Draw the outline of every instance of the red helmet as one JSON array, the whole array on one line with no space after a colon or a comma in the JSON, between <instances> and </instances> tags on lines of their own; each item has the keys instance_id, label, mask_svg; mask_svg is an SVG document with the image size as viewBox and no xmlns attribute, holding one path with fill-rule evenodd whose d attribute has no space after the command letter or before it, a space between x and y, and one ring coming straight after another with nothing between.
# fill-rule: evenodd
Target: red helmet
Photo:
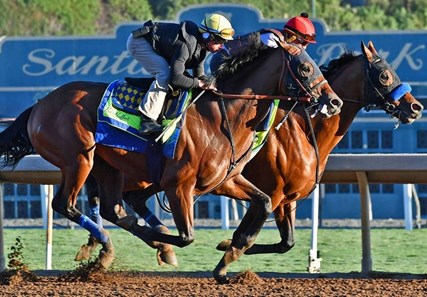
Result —
<instances>
[{"instance_id":1,"label":"red helmet","mask_svg":"<svg viewBox=\"0 0 427 297\"><path fill-rule=\"evenodd\" d=\"M316 36L315 29L313 24L309 18L307 13L301 13L301 16L294 17L288 20L283 29L288 33L296 35L296 37L301 39L308 43L316 43Z\"/></svg>"}]
</instances>

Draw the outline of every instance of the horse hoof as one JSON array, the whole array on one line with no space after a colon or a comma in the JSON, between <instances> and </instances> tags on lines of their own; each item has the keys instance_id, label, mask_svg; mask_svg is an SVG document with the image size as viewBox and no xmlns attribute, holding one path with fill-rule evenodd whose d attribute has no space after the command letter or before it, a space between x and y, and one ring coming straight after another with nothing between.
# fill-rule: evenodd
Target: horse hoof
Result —
<instances>
[{"instance_id":1,"label":"horse hoof","mask_svg":"<svg viewBox=\"0 0 427 297\"><path fill-rule=\"evenodd\" d=\"M99 254L98 263L103 268L107 270L110 268L114 259L114 255L111 255L111 254L101 250Z\"/></svg>"},{"instance_id":2,"label":"horse hoof","mask_svg":"<svg viewBox=\"0 0 427 297\"><path fill-rule=\"evenodd\" d=\"M80 261L89 260L91 256L92 251L91 247L90 247L86 244L84 245L82 245L80 249L77 253L74 260L76 261Z\"/></svg>"},{"instance_id":3,"label":"horse hoof","mask_svg":"<svg viewBox=\"0 0 427 297\"><path fill-rule=\"evenodd\" d=\"M223 284L229 284L230 282L226 275L221 275L217 274L217 276L214 272L214 278L217 282L217 283L222 285Z\"/></svg>"},{"instance_id":4,"label":"horse hoof","mask_svg":"<svg viewBox=\"0 0 427 297\"><path fill-rule=\"evenodd\" d=\"M157 250L157 261L160 266L167 264L176 267L178 267L178 263L176 255L174 251L172 250L167 251L163 251Z\"/></svg>"},{"instance_id":5,"label":"horse hoof","mask_svg":"<svg viewBox=\"0 0 427 297\"><path fill-rule=\"evenodd\" d=\"M175 267L178 267L178 263L176 255L173 249L172 245L156 242L154 242L154 247L157 248L157 261L160 266L166 264L171 265ZM155 231L160 233L167 234L171 234L170 230L165 226L163 225L158 225L154 227Z\"/></svg>"},{"instance_id":6,"label":"horse hoof","mask_svg":"<svg viewBox=\"0 0 427 297\"><path fill-rule=\"evenodd\" d=\"M104 250L104 248L99 252L98 263L105 269L109 269L115 257L114 253L114 249Z\"/></svg>"},{"instance_id":7,"label":"horse hoof","mask_svg":"<svg viewBox=\"0 0 427 297\"><path fill-rule=\"evenodd\" d=\"M163 225L158 225L153 228L153 229L157 232L165 234L171 234L170 230L165 226Z\"/></svg>"},{"instance_id":8,"label":"horse hoof","mask_svg":"<svg viewBox=\"0 0 427 297\"><path fill-rule=\"evenodd\" d=\"M103 248L100 250L98 260L99 263L103 268L108 269L111 265L114 259L115 255L114 247L110 238L108 238L107 242L102 244ZM105 234L110 234L105 230L101 231Z\"/></svg>"},{"instance_id":9,"label":"horse hoof","mask_svg":"<svg viewBox=\"0 0 427 297\"><path fill-rule=\"evenodd\" d=\"M92 254L96 249L99 243L93 236L89 236L89 239L87 244L82 245L80 249L77 253L75 257L75 261L80 261L89 260L92 255Z\"/></svg>"},{"instance_id":10,"label":"horse hoof","mask_svg":"<svg viewBox=\"0 0 427 297\"><path fill-rule=\"evenodd\" d=\"M226 251L231 244L231 239L226 239L228 240L223 240L222 242L217 245L216 249L222 251Z\"/></svg>"}]
</instances>

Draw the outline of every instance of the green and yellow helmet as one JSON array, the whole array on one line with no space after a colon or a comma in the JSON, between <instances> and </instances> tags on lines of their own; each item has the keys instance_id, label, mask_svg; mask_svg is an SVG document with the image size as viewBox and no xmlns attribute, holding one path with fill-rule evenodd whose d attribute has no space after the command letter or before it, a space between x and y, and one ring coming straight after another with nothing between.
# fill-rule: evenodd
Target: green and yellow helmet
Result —
<instances>
[{"instance_id":1,"label":"green and yellow helmet","mask_svg":"<svg viewBox=\"0 0 427 297\"><path fill-rule=\"evenodd\" d=\"M219 14L210 14L204 18L199 27L200 33L209 33L215 40L222 39L226 41L229 40L233 40L233 36L235 32L230 23L228 19L223 16Z\"/></svg>"}]
</instances>

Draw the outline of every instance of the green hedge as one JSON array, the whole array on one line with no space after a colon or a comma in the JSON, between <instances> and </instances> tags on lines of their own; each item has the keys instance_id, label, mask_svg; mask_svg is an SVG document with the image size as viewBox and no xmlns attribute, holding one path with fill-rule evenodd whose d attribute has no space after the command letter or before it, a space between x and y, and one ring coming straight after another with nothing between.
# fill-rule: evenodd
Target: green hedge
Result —
<instances>
[{"instance_id":1,"label":"green hedge","mask_svg":"<svg viewBox=\"0 0 427 297\"><path fill-rule=\"evenodd\" d=\"M112 34L117 25L124 22L143 21L152 18L160 20L164 19L174 20L178 12L189 5L206 4L211 4L213 0L18 0L12 1L0 0L0 35L17 36L93 35ZM353 7L348 4L352 0L321 0L311 1L289 0L223 0L216 3L227 3L246 4L259 8L264 18L287 18L297 15L304 10L312 14L311 2L316 2L315 13L317 18L323 19L331 31L352 30L387 30L391 29L410 30L427 29L427 0L414 0L408 1L392 0L362 0L366 5Z\"/></svg>"}]
</instances>

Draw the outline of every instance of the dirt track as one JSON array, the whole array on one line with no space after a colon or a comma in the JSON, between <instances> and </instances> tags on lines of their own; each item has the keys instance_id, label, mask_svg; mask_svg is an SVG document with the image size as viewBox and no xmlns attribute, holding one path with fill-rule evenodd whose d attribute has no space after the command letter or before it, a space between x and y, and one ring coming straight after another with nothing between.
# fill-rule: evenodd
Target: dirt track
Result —
<instances>
[{"instance_id":1,"label":"dirt track","mask_svg":"<svg viewBox=\"0 0 427 297\"><path fill-rule=\"evenodd\" d=\"M5 273L0 274L0 296L124 296L128 297L139 296L210 296L305 296L382 296L412 296L427 296L427 275L379 274L362 275L358 274L324 275L325 274L309 275L264 274L258 275L251 272L246 272L230 275L230 284L224 285L219 285L210 277L210 273L146 273L134 272L82 273L82 270L72 272L51 272L29 273L21 272L12 276Z\"/></svg>"},{"instance_id":2,"label":"dirt track","mask_svg":"<svg viewBox=\"0 0 427 297\"><path fill-rule=\"evenodd\" d=\"M407 297L427 296L427 275L421 275L382 273L372 273L365 275L359 273L347 274L288 274L243 272L239 274L229 273L231 283L226 285L218 285L211 276L213 272L185 273L159 273L125 272L92 273L83 270L71 272L51 271L22 272L11 276L6 273L0 273L0 296L123 296L129 297L144 296L160 297L165 296L207 296L211 297L218 296L240 297L245 296L285 296L300 297L319 296L323 297L342 296L384 297L388 296ZM396 223L387 221L386 224Z\"/></svg>"}]
</instances>

